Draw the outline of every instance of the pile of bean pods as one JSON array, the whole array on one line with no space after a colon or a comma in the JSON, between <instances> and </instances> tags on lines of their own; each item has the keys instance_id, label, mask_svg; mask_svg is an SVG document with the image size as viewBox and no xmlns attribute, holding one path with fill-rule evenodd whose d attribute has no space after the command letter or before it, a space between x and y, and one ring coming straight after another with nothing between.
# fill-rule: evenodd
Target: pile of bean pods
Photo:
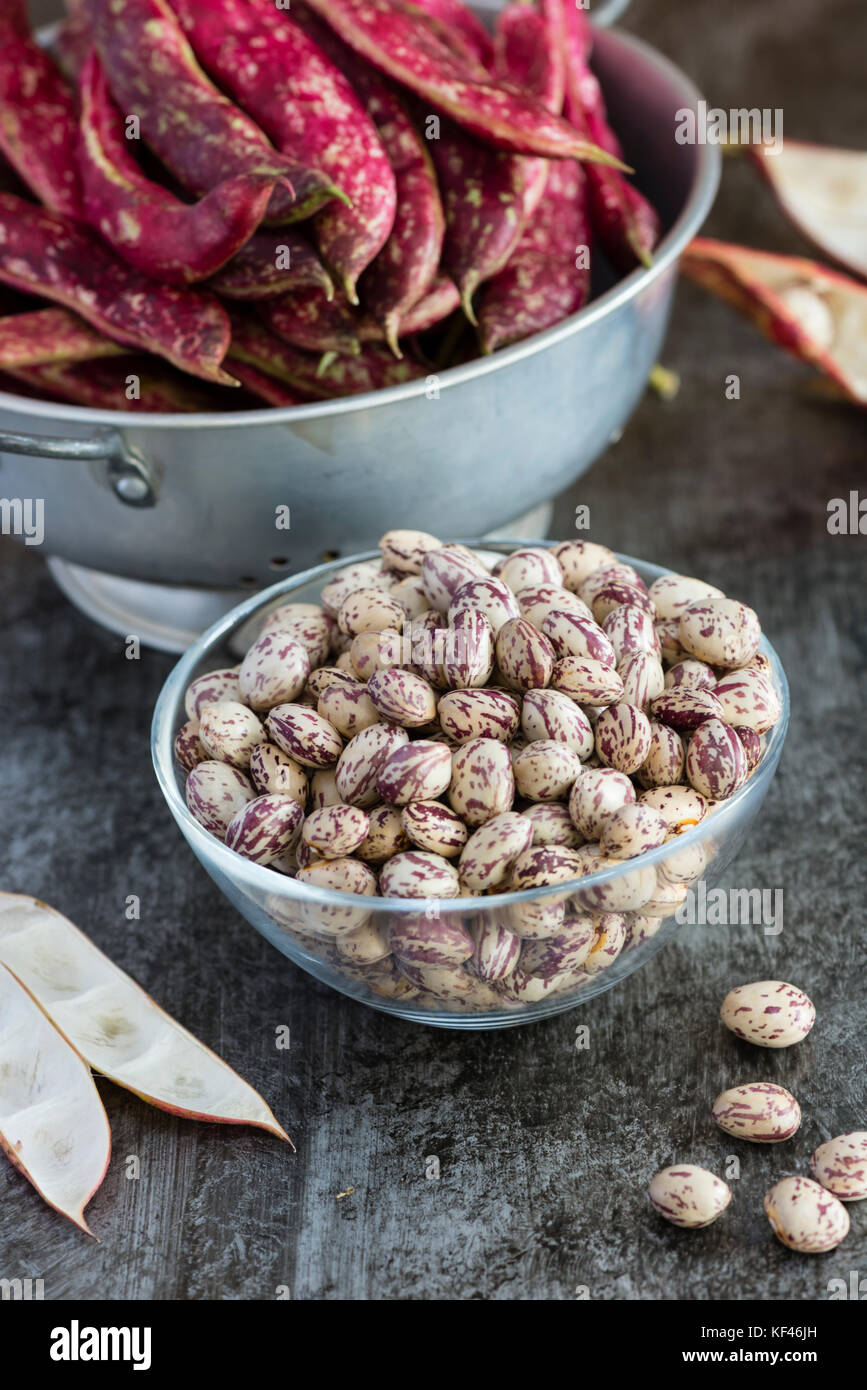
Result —
<instances>
[{"instance_id":1,"label":"pile of bean pods","mask_svg":"<svg viewBox=\"0 0 867 1390\"><path fill-rule=\"evenodd\" d=\"M397 913L385 924L356 904L322 906L275 892L268 911L290 932L321 945L332 962L357 970L381 993L418 991L459 1009L532 1002L590 979L630 946L652 937L706 867L703 845L682 845L657 864L642 866L641 856L701 821L743 785L762 757L762 739L781 715L755 612L700 580L672 573L646 586L636 570L599 543L577 540L491 557L418 531L392 530L380 541L381 562L352 563L323 586L320 605L290 602L271 609L240 666L213 671L194 680L186 693L187 722L176 735L176 757L187 773L186 800L193 817L238 854L317 888L422 902L417 913ZM462 897L475 899L472 930L440 905ZM608 867L624 870L611 880L576 888L576 881ZM532 895L497 909L500 895L524 890Z\"/></svg>"},{"instance_id":2,"label":"pile of bean pods","mask_svg":"<svg viewBox=\"0 0 867 1390\"><path fill-rule=\"evenodd\" d=\"M0 388L107 410L184 412L294 405L395 386L539 333L580 309L590 294L590 259L597 254L618 274L649 263L660 232L657 215L630 179L590 64L592 36L587 14L570 0L512 3L499 15L493 37L461 0L297 0L289 8L267 0L72 0L52 57L28 31L26 0L5 0L0 34Z\"/></svg>"}]
</instances>

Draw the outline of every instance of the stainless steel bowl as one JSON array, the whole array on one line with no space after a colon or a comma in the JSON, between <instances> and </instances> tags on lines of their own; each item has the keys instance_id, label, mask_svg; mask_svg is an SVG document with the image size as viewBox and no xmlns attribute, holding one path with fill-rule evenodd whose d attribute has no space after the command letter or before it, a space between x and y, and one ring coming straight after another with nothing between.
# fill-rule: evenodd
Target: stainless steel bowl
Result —
<instances>
[{"instance_id":1,"label":"stainless steel bowl","mask_svg":"<svg viewBox=\"0 0 867 1390\"><path fill-rule=\"evenodd\" d=\"M660 351L676 279L678 256L701 225L713 201L721 159L715 146L680 146L674 141L675 111L694 106L700 97L690 81L663 56L633 37L605 30L597 37L595 61L612 116L641 185L659 209L666 230L653 267L606 286L582 312L526 342L424 381L357 397L295 408L184 416L96 411L0 395L0 494L44 500L46 552L113 575L168 584L247 588L274 581L274 567L303 569L329 555L353 553L376 543L385 514L439 534L486 534L559 491L587 469L633 410ZM290 530L275 529L275 508L289 508Z\"/></svg>"}]
</instances>

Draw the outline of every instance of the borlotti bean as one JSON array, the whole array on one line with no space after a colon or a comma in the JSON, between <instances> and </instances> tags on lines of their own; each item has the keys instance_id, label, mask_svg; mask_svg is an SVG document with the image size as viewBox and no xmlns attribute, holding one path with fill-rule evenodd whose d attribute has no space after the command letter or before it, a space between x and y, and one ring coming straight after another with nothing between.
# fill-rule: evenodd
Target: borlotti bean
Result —
<instances>
[{"instance_id":1,"label":"borlotti bean","mask_svg":"<svg viewBox=\"0 0 867 1390\"><path fill-rule=\"evenodd\" d=\"M662 1170L656 1174L649 1185L648 1194L653 1207L668 1221L677 1226L690 1229L700 1229L716 1221L729 1205L732 1194L728 1185L707 1169L693 1164L679 1164Z\"/></svg>"},{"instance_id":2,"label":"borlotti bean","mask_svg":"<svg viewBox=\"0 0 867 1390\"><path fill-rule=\"evenodd\" d=\"M720 1016L727 1028L737 1036L759 1046L776 1049L790 1046L804 1039L815 1023L815 1007L803 991L787 983L778 981L761 981L734 987L725 998L721 1007Z\"/></svg>"},{"instance_id":3,"label":"borlotti bean","mask_svg":"<svg viewBox=\"0 0 867 1390\"><path fill-rule=\"evenodd\" d=\"M668 574L647 587L635 568L593 541L522 547L504 556L446 543L425 532L396 527L383 535L379 559L345 566L323 587L320 604L290 601L271 607L241 663L196 677L185 693L186 721L174 740L190 813L206 830L266 873L298 880L298 901L277 888L262 898L279 929L353 981L390 1000L412 1000L419 1008L467 1013L521 1008L582 990L626 951L652 938L706 868L712 843L682 844L679 837L724 803L761 762L766 736L782 714L774 673L753 611L697 578ZM790 985L761 982L733 989L723 1006L723 1019L737 1034L764 1046L787 1046L808 1031L813 1006ZM797 1126L797 1104L779 1088L756 1082L718 1100L718 1120L733 1133L771 1143ZM376 897L424 901L424 912L390 913L390 932L373 914ZM503 894L520 894L519 902L497 905Z\"/></svg>"},{"instance_id":4,"label":"borlotti bean","mask_svg":"<svg viewBox=\"0 0 867 1390\"><path fill-rule=\"evenodd\" d=\"M810 1163L811 1172L814 1179L841 1201L858 1201L867 1199L867 1131L854 1131L834 1138L819 1146L812 1156Z\"/></svg>"},{"instance_id":5,"label":"borlotti bean","mask_svg":"<svg viewBox=\"0 0 867 1390\"><path fill-rule=\"evenodd\" d=\"M805 1177L789 1176L777 1183L764 1197L764 1209L775 1235L787 1248L804 1253L819 1253L835 1249L848 1235L850 1222L848 1213L842 1203L823 1186Z\"/></svg>"},{"instance_id":6,"label":"borlotti bean","mask_svg":"<svg viewBox=\"0 0 867 1390\"><path fill-rule=\"evenodd\" d=\"M782 1086L766 1082L755 1082L732 1088L720 1094L714 1102L712 1112L716 1124L730 1135L757 1143L779 1143L791 1138L798 1130L801 1120L800 1106L794 1096Z\"/></svg>"}]
</instances>

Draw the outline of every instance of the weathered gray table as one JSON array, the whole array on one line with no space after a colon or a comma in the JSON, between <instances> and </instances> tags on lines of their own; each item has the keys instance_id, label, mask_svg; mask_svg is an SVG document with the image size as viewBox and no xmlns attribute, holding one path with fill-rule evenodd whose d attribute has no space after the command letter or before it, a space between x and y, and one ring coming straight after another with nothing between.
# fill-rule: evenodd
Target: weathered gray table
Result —
<instances>
[{"instance_id":1,"label":"weathered gray table","mask_svg":"<svg viewBox=\"0 0 867 1390\"><path fill-rule=\"evenodd\" d=\"M756 927L689 927L646 968L586 1008L536 1027L465 1036L398 1023L326 991L278 955L237 916L192 859L164 809L149 766L147 723L171 659L152 654L127 662L122 645L75 614L55 590L38 555L1 543L3 745L0 780L3 887L38 894L69 914L169 1009L259 1087L296 1140L298 1155L261 1133L180 1122L101 1082L114 1134L114 1161L88 1215L103 1243L91 1244L49 1210L10 1165L0 1164L0 1276L44 1278L46 1299L273 1299L281 1285L296 1299L572 1299L583 1285L592 1299L826 1299L829 1279L867 1273L867 1210L853 1207L850 1239L828 1256L797 1257L775 1242L760 1208L764 1191L783 1173L801 1171L818 1141L867 1124L865 1017L865 566L867 538L828 536L827 500L864 485L865 416L810 396L808 373L774 352L724 307L684 285L664 358L684 380L673 403L647 397L621 440L558 506L556 533L570 535L575 504L590 504L593 537L716 582L756 607L789 672L794 707L789 743L758 829L727 875L728 886L783 890L784 931L773 938ZM723 8L670 0L637 0L628 22L691 71L715 104L783 107L788 134L867 147L862 86L867 14L859 1L739 0ZM734 983L767 976L789 979L810 991L820 1014L814 1033L801 1047L774 1055L738 1043L716 1023L720 999ZM721 1170L730 1153L742 1164L729 1214L706 1232L680 1233L649 1211L645 1184L658 1166L687 1157ZM756 1078L779 1080L797 1093L806 1117L799 1136L779 1150L726 1141L710 1120L709 1103L723 1087ZM759 245L803 250L749 169L730 160L710 232ZM141 896L141 922L125 921L124 898ZM725 399L724 377L740 376L741 400ZM590 1025L590 1049L575 1050L577 1024ZM275 1029L290 1026L291 1049L275 1048ZM141 1158L139 1179L126 1178L128 1155ZM426 1178L428 1157L439 1158L441 1177Z\"/></svg>"}]
</instances>

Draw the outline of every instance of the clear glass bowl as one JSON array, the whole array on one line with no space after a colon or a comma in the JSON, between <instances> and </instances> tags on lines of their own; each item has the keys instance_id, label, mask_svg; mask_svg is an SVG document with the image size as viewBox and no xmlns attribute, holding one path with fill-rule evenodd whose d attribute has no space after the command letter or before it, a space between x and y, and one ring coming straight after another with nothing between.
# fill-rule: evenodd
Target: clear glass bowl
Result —
<instances>
[{"instance_id":1,"label":"clear glass bowl","mask_svg":"<svg viewBox=\"0 0 867 1390\"><path fill-rule=\"evenodd\" d=\"M317 602L325 582L349 564L379 557L373 550L311 569L277 584L237 606L193 644L171 672L157 700L152 727L152 754L158 781L176 823L205 870L246 919L280 951L319 980L361 1002L411 1021L451 1028L495 1028L530 1022L564 1012L610 989L647 962L672 937L678 925L665 896L667 887L703 882L711 888L737 852L764 799L777 768L789 720L788 685L778 657L764 637L761 647L771 662L773 680L782 703L782 718L764 738L761 760L742 788L708 815L703 822L640 857L565 884L487 897L467 897L435 903L360 896L319 889L242 858L205 830L189 813L184 799L184 775L172 756L174 736L185 719L184 693L191 680L212 669L238 664L269 611L284 601ZM510 911L523 911L568 899L574 912L623 912L636 937L608 967L531 1002L511 1002L480 981L469 995L445 999L418 992L396 971L393 959L359 967L342 957L334 926L370 924L384 932L406 917L434 913L443 921L475 928L483 924L507 926ZM523 546L553 544L544 542L467 540L461 543L497 556ZM618 558L634 566L648 583L669 571L625 555ZM636 919L649 917L661 924L653 935L642 934Z\"/></svg>"}]
</instances>

